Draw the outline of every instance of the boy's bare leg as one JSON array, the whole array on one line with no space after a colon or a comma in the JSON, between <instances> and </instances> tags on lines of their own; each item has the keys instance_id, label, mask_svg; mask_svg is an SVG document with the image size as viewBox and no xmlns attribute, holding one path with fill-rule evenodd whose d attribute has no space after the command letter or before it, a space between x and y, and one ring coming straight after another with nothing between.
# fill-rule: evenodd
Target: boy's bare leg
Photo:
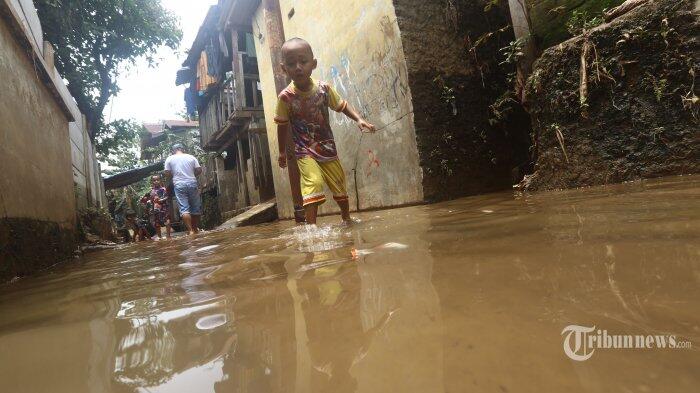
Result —
<instances>
[{"instance_id":1,"label":"boy's bare leg","mask_svg":"<svg viewBox=\"0 0 700 393\"><path fill-rule=\"evenodd\" d=\"M341 210L341 214L343 221L347 222L351 220L349 209L349 200L345 200L341 201L337 201L337 203Z\"/></svg>"},{"instance_id":2,"label":"boy's bare leg","mask_svg":"<svg viewBox=\"0 0 700 393\"><path fill-rule=\"evenodd\" d=\"M304 206L305 209L306 223L311 225L315 225L317 220L318 206L320 206L316 203L315 203Z\"/></svg>"},{"instance_id":3,"label":"boy's bare leg","mask_svg":"<svg viewBox=\"0 0 700 393\"><path fill-rule=\"evenodd\" d=\"M189 234L193 234L194 233L192 223L192 216L188 213L184 213L186 214L182 214L182 219L184 222L187 228Z\"/></svg>"},{"instance_id":4,"label":"boy's bare leg","mask_svg":"<svg viewBox=\"0 0 700 393\"><path fill-rule=\"evenodd\" d=\"M194 233L198 233L199 231L199 227L200 215L192 215L192 225Z\"/></svg>"},{"instance_id":5,"label":"boy's bare leg","mask_svg":"<svg viewBox=\"0 0 700 393\"><path fill-rule=\"evenodd\" d=\"M162 227L160 225L156 225L156 229L157 235L159 239L162 239Z\"/></svg>"},{"instance_id":6,"label":"boy's bare leg","mask_svg":"<svg viewBox=\"0 0 700 393\"><path fill-rule=\"evenodd\" d=\"M305 217L298 217L296 213L296 208L303 206L303 199L301 191L300 173L295 154L294 149L290 149L289 146L294 146L291 136L290 132L287 144L288 147L287 152L287 165L293 202L295 209L295 220L297 224L302 224L301 220Z\"/></svg>"},{"instance_id":7,"label":"boy's bare leg","mask_svg":"<svg viewBox=\"0 0 700 393\"><path fill-rule=\"evenodd\" d=\"M169 239L171 238L172 227L171 226L170 220L166 221L166 238Z\"/></svg>"}]
</instances>

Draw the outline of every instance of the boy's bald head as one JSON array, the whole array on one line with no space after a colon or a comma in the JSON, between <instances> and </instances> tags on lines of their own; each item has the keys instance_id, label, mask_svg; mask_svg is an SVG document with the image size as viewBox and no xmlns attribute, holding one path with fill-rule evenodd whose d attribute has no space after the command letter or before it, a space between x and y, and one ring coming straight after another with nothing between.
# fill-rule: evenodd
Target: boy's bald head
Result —
<instances>
[{"instance_id":1,"label":"boy's bald head","mask_svg":"<svg viewBox=\"0 0 700 393\"><path fill-rule=\"evenodd\" d=\"M313 71L317 66L317 61L314 56L311 46L308 42L300 38L293 38L286 41L282 46L282 60L281 67L288 77L293 80L296 86L303 89L307 88L311 81L310 77Z\"/></svg>"},{"instance_id":2,"label":"boy's bald head","mask_svg":"<svg viewBox=\"0 0 700 393\"><path fill-rule=\"evenodd\" d=\"M310 45L306 40L296 37L294 37L284 42L282 46L282 55L285 56L292 52L304 51L308 51L308 53L313 59L313 51Z\"/></svg>"}]
</instances>

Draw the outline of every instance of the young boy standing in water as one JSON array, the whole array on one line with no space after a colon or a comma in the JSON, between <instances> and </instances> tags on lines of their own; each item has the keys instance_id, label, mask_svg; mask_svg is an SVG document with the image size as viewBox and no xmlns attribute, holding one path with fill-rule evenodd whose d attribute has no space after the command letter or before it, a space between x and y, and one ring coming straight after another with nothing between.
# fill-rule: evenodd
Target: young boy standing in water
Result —
<instances>
[{"instance_id":1,"label":"young boy standing in water","mask_svg":"<svg viewBox=\"0 0 700 393\"><path fill-rule=\"evenodd\" d=\"M275 121L278 125L279 164L282 169L287 166L286 148L287 134L291 129L295 155L300 172L303 201L307 224L316 224L318 208L326 200L322 184L327 184L340 208L343 221L350 222L349 205L346 187L345 174L339 160L329 119L329 108L337 112L341 112L356 122L360 130L366 129L370 132L376 131L376 127L366 121L328 84L311 78L312 71L318 66L309 42L299 38L292 38L284 43L282 47L283 62L280 66L293 82L279 94Z\"/></svg>"}]
</instances>

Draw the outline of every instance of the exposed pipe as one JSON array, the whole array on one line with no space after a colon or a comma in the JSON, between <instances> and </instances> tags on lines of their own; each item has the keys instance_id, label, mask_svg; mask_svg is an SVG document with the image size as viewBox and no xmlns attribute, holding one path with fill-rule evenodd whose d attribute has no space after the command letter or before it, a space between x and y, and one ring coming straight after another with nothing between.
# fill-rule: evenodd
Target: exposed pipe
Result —
<instances>
[{"instance_id":1,"label":"exposed pipe","mask_svg":"<svg viewBox=\"0 0 700 393\"><path fill-rule=\"evenodd\" d=\"M281 48L285 40L282 15L280 7L279 0L262 0L268 45L269 47L277 95L288 86L289 82L285 74L279 65L283 62ZM287 142L287 165L291 192L295 207L303 205L303 199L301 193L300 175L293 148L294 144L292 139L291 132L289 132Z\"/></svg>"}]
</instances>

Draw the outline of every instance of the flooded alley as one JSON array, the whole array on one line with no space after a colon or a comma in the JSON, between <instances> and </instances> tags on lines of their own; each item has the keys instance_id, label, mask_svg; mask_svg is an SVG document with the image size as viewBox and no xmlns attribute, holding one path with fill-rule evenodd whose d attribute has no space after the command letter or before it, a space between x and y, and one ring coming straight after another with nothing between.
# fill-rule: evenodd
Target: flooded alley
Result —
<instances>
[{"instance_id":1,"label":"flooded alley","mask_svg":"<svg viewBox=\"0 0 700 393\"><path fill-rule=\"evenodd\" d=\"M338 217L327 217L315 231L286 222L204 233L197 237L120 246L0 287L0 377L3 392L421 392L692 392L700 383L700 176L685 176L576 190L527 194L508 192L459 199L450 202L357 214L361 222L350 228L334 225ZM564 330L569 324L604 329L611 335L673 335L678 343L692 343L692 347L631 349L597 348L585 362L567 358Z\"/></svg>"}]
</instances>

